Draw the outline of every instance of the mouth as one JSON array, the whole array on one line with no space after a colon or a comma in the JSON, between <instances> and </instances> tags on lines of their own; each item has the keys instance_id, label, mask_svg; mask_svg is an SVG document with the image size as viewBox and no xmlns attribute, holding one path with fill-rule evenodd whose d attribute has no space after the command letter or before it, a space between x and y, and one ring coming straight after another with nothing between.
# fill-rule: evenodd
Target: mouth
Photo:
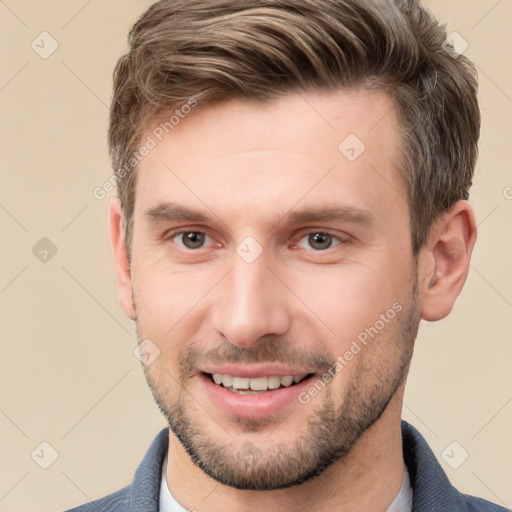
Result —
<instances>
[{"instance_id":1,"label":"mouth","mask_svg":"<svg viewBox=\"0 0 512 512\"><path fill-rule=\"evenodd\" d=\"M315 378L316 373L310 373L312 369L295 367L279 364L265 363L246 365L239 365L226 363L221 365L210 365L199 368L199 386L212 408L212 412L218 411L226 415L229 419L237 421L241 418L251 419L276 417L275 421L293 410L302 411L298 396L307 389Z\"/></svg>"},{"instance_id":2,"label":"mouth","mask_svg":"<svg viewBox=\"0 0 512 512\"><path fill-rule=\"evenodd\" d=\"M216 385L233 393L242 394L261 394L295 386L312 377L313 374L290 375L278 376L269 375L249 378L226 374L202 372L204 376Z\"/></svg>"}]
</instances>

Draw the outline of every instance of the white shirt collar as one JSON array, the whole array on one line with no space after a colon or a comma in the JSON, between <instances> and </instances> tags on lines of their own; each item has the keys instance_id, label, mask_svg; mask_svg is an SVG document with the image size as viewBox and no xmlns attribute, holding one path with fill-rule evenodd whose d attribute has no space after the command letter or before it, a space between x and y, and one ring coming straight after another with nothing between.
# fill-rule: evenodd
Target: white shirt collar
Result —
<instances>
[{"instance_id":1,"label":"white shirt collar","mask_svg":"<svg viewBox=\"0 0 512 512\"><path fill-rule=\"evenodd\" d=\"M188 512L188 510L179 504L174 498L170 492L166 480L167 458L166 454L164 462L162 465L161 479L159 499L159 512Z\"/></svg>"},{"instance_id":2,"label":"white shirt collar","mask_svg":"<svg viewBox=\"0 0 512 512\"><path fill-rule=\"evenodd\" d=\"M397 495L386 512L412 512L413 494L413 490L410 482L410 478L408 470L406 465L404 463L404 476L403 480L402 485Z\"/></svg>"}]
</instances>

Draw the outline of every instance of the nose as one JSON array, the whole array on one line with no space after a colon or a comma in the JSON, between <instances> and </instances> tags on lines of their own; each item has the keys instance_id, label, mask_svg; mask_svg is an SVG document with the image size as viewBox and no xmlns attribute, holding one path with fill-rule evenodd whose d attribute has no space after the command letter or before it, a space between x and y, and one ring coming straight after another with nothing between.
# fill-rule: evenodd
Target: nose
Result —
<instances>
[{"instance_id":1,"label":"nose","mask_svg":"<svg viewBox=\"0 0 512 512\"><path fill-rule=\"evenodd\" d=\"M258 342L262 337L270 335L283 335L289 330L291 321L290 300L285 286L276 276L276 271L269 268L267 259L262 255L255 261L248 263L234 253L231 270L222 281L217 290L216 303L213 316L213 325L216 331L232 344L248 349Z\"/></svg>"}]
</instances>

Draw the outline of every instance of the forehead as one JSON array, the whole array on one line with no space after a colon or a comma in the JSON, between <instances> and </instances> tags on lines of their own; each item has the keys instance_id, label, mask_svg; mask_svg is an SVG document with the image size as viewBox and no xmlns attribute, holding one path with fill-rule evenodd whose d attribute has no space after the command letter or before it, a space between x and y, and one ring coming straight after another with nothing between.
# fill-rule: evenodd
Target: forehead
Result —
<instances>
[{"instance_id":1,"label":"forehead","mask_svg":"<svg viewBox=\"0 0 512 512\"><path fill-rule=\"evenodd\" d=\"M244 150L259 149L262 143L285 151L291 147L294 151L303 137L308 139L308 147L322 153L328 144L332 150L332 141L341 141L345 133L355 133L364 143L374 144L386 134L391 139L397 126L394 105L387 91L360 87L335 91L322 91L298 92L263 102L255 100L241 99L228 100L204 106L193 100L194 107L189 107L192 99L166 114L161 114L153 119L146 133L158 143L163 142L172 145L173 139L180 138L180 143L201 139L201 151L215 157L226 149L219 141L225 141L225 135L229 134L230 144ZM324 137L329 132L332 137Z\"/></svg>"},{"instance_id":2,"label":"forehead","mask_svg":"<svg viewBox=\"0 0 512 512\"><path fill-rule=\"evenodd\" d=\"M398 147L397 119L391 98L382 90L352 89L332 92L313 91L293 94L268 102L233 100L207 106L197 106L154 119L143 139L152 141L152 149L139 165L136 196L136 211L144 211L162 202L182 200L203 209L209 205L222 209L233 218L256 211L274 209L273 214L279 216L279 210L290 209L294 203L341 202L349 206L387 207L387 203L393 203L406 197L397 169Z\"/></svg>"}]
</instances>

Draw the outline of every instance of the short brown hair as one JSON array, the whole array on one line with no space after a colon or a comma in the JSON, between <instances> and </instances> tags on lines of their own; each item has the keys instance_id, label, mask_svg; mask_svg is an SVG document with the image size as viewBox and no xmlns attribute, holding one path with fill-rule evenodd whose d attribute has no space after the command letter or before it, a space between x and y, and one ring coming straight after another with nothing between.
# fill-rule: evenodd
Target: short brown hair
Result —
<instances>
[{"instance_id":1,"label":"short brown hair","mask_svg":"<svg viewBox=\"0 0 512 512\"><path fill-rule=\"evenodd\" d=\"M447 42L446 31L417 0L257 0L160 0L148 9L129 32L129 53L120 58L115 69L113 97L110 114L109 145L123 211L126 243L130 248L137 166L133 158L152 119L194 101L204 105L234 98L269 101L285 94L314 89L331 90L359 86L383 89L393 97L399 120L401 159L398 166L407 190L412 226L412 250L416 254L425 243L431 226L435 219L460 199L467 199L476 160L480 125L475 68L465 56L456 54ZM132 173L126 169L131 158Z\"/></svg>"}]
</instances>

